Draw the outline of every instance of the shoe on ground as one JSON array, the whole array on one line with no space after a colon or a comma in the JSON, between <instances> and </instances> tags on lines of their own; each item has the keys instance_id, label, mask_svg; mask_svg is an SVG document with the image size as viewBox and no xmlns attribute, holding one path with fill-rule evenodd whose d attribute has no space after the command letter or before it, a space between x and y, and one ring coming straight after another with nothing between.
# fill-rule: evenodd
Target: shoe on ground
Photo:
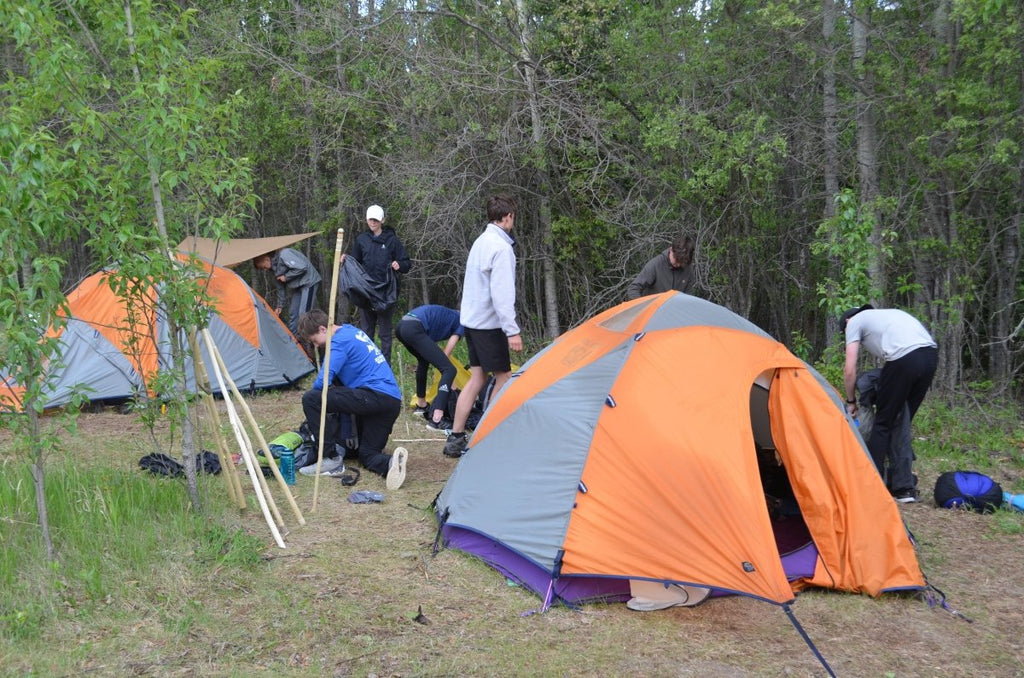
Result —
<instances>
[{"instance_id":1,"label":"shoe on ground","mask_svg":"<svg viewBox=\"0 0 1024 678\"><path fill-rule=\"evenodd\" d=\"M919 501L919 495L917 490L913 488L907 488L909 489L898 490L893 493L893 497L896 502L903 504L914 503Z\"/></svg>"},{"instance_id":2,"label":"shoe on ground","mask_svg":"<svg viewBox=\"0 0 1024 678\"><path fill-rule=\"evenodd\" d=\"M446 418L442 418L439 422L435 422L429 419L425 427L431 430L446 432L446 433L450 431L452 427L452 422Z\"/></svg>"},{"instance_id":3,"label":"shoe on ground","mask_svg":"<svg viewBox=\"0 0 1024 678\"><path fill-rule=\"evenodd\" d=\"M397 447L392 455L386 479L385 485L388 490L396 490L401 487L405 479L408 453L405 447Z\"/></svg>"},{"instance_id":4,"label":"shoe on ground","mask_svg":"<svg viewBox=\"0 0 1024 678\"><path fill-rule=\"evenodd\" d=\"M468 439L465 433L458 434L454 433L450 433L443 449L444 456L455 458L461 457L468 449Z\"/></svg>"},{"instance_id":5,"label":"shoe on ground","mask_svg":"<svg viewBox=\"0 0 1024 678\"><path fill-rule=\"evenodd\" d=\"M320 475L327 476L340 476L345 470L345 466L342 457L336 456L337 457L327 458L322 460L320 466ZM299 473L303 475L310 476L316 475L316 463L300 468Z\"/></svg>"},{"instance_id":6,"label":"shoe on ground","mask_svg":"<svg viewBox=\"0 0 1024 678\"><path fill-rule=\"evenodd\" d=\"M429 407L421 407L417 405L414 409L413 414L416 416L422 416L427 417L428 413Z\"/></svg>"}]
</instances>

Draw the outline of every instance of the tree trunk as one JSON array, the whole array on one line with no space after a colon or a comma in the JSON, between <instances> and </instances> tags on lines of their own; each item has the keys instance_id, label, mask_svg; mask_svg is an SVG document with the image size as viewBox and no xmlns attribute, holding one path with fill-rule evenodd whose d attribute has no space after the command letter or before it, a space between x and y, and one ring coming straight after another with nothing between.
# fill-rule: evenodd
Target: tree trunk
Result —
<instances>
[{"instance_id":1,"label":"tree trunk","mask_svg":"<svg viewBox=\"0 0 1024 678\"><path fill-rule=\"evenodd\" d=\"M195 458L196 443L191 419L186 410L190 407L184 371L186 351L183 346L183 337L172 310L167 311L168 337L171 349L171 363L169 367L175 375L175 394L183 401L185 414L182 424L182 451L188 492L193 508L198 512L202 511L201 498L199 494ZM151 151L147 149L147 163L153 202L155 224L167 257L173 259L168 236L159 174L156 161ZM124 7L129 53L133 58L133 73L137 85L141 83L141 75L135 57L134 33L130 1L125 0Z\"/></svg>"},{"instance_id":2,"label":"tree trunk","mask_svg":"<svg viewBox=\"0 0 1024 678\"><path fill-rule=\"evenodd\" d=\"M877 210L877 200L879 194L877 131L875 111L876 101L873 78L871 68L867 62L870 51L871 9L867 3L858 3L860 10L853 15L853 70L856 87L856 110L857 148L856 153L860 186L860 204L864 217L873 216L873 228L870 240L873 252L868 265L869 274L875 288L883 298L877 301L884 303L889 294L886 283L881 220Z\"/></svg>"},{"instance_id":3,"label":"tree trunk","mask_svg":"<svg viewBox=\"0 0 1024 678\"><path fill-rule=\"evenodd\" d=\"M835 0L823 0L823 27L822 31L825 55L823 71L823 164L822 168L825 194L823 213L825 220L835 216L835 198L839 191L838 170L838 115L839 107L836 83L836 46L833 40L837 15Z\"/></svg>"},{"instance_id":4,"label":"tree trunk","mask_svg":"<svg viewBox=\"0 0 1024 678\"><path fill-rule=\"evenodd\" d=\"M541 257L544 299L545 337L552 340L560 334L556 275L554 259L554 238L551 226L551 215L549 198L551 183L546 161L544 145L544 132L537 87L536 63L530 53L531 30L524 0L517 0L516 5L520 31L520 53L522 61L522 71L526 86L531 119L532 153L537 182L537 193L539 202L537 213L542 241L541 246Z\"/></svg>"},{"instance_id":5,"label":"tree trunk","mask_svg":"<svg viewBox=\"0 0 1024 678\"><path fill-rule=\"evenodd\" d=\"M1007 228L999 230L996 240L996 245L993 249L995 261L994 269L996 280L995 301L993 319L993 341L989 368L992 380L1002 387L1009 387L1013 380L1012 357L1010 345L1015 329L1013 321L1019 275L1021 264L1021 247L1022 215L1019 210ZM1018 189L1017 196L1024 196L1024 184Z\"/></svg>"},{"instance_id":6,"label":"tree trunk","mask_svg":"<svg viewBox=\"0 0 1024 678\"><path fill-rule=\"evenodd\" d=\"M839 150L838 128L839 106L836 81L836 64L837 48L834 40L834 36L838 13L835 0L823 0L823 26L822 33L825 56L823 71L823 164L822 168L824 185L823 218L826 220L835 217L835 200L839 193ZM826 345L832 345L839 330L838 320L830 313L825 322L825 335ZM839 279L839 263L832 259L829 263L829 276L833 279Z\"/></svg>"}]
</instances>

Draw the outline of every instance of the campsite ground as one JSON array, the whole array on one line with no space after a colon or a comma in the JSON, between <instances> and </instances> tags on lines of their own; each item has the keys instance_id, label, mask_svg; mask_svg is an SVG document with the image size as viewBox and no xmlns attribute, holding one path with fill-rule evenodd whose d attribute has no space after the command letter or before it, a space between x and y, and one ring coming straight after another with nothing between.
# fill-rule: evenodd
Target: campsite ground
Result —
<instances>
[{"instance_id":1,"label":"campsite ground","mask_svg":"<svg viewBox=\"0 0 1024 678\"><path fill-rule=\"evenodd\" d=\"M77 609L70 606L38 637L0 640L0 675L208 675L461 676L465 675L632 676L820 676L826 673L780 607L740 597L714 599L698 607L637 614L621 604L587 606L579 611L557 608L536 615L540 601L473 559L449 550L431 553L437 525L428 507L457 462L440 455L443 436L403 413L392 439L410 450L407 484L396 492L386 492L381 479L364 472L356 487L343 487L338 479L320 478L317 511L311 511L315 479L301 476L293 490L307 525L298 525L280 494L277 501L287 526L286 549L276 548L253 498L243 516L229 509L220 479L206 477L212 509L266 542L261 562L250 568L204 565L181 553L167 553L166 566L153 580L126 582L123 595ZM912 597L807 592L791 607L810 638L839 676L1024 676L1022 532L1020 515L987 516L940 509L924 502L900 508L917 542L919 559L927 577L972 624ZM108 410L81 415L78 435L67 441L67 457L133 471L139 458L153 450L146 433L133 417ZM251 406L267 437L295 427L301 419L298 391L253 397ZM355 488L385 491L383 504L357 505L345 500ZM918 466L923 488L930 488L937 472L924 459Z\"/></svg>"}]
</instances>

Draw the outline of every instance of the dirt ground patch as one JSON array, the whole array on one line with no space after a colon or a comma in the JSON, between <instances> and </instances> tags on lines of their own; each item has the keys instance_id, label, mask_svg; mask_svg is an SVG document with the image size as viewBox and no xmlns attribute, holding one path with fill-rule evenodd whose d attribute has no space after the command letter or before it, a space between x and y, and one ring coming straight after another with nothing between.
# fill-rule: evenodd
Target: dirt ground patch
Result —
<instances>
[{"instance_id":1,"label":"dirt ground patch","mask_svg":"<svg viewBox=\"0 0 1024 678\"><path fill-rule=\"evenodd\" d=\"M103 635L105 651L116 655L83 660L79 668L106 675L237 675L270 671L278 675L452 676L457 675L612 675L818 676L826 673L780 607L740 597L714 599L696 608L636 613L619 604L589 606L577 611L558 607L537 615L541 601L467 555L447 550L432 552L437 526L429 507L457 462L442 456L443 435L427 429L409 414L401 415L391 441L410 450L406 485L388 493L382 479L364 470L357 486L347 488L334 478L320 478L317 510L312 512L313 478L300 476L293 493L307 523L299 526L279 494L278 503L286 524L286 549L277 548L255 504L237 519L249 533L266 537L270 581L287 582L272 593L253 591L257 583L222 579L214 572L196 592L198 626L187 642L175 648L144 623ZM1019 601L1024 598L1020 537L995 530L992 516L938 509L926 501L900 509L917 543L918 556L928 581L946 594L948 603L971 623L909 595L875 598L817 590L801 594L791 608L812 641L839 676L1024 676L1024 643L1019 632L1024 620ZM83 414L65 453L87 459L96 449L121 450L95 462L133 468L141 456L153 451L151 440L133 417L108 410ZM253 397L251 407L267 438L300 424L299 394L295 391ZM358 488L385 492L383 504L357 505L346 500ZM936 475L920 463L921 488L930 489ZM78 644L102 632L79 629ZM63 625L55 634L68 640L75 634Z\"/></svg>"}]
</instances>

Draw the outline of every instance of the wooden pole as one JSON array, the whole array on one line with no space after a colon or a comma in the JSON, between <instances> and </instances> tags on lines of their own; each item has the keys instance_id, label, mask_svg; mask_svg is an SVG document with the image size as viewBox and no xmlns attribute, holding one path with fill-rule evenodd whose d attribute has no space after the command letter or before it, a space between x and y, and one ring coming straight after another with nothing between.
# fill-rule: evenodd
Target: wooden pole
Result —
<instances>
[{"instance_id":1,"label":"wooden pole","mask_svg":"<svg viewBox=\"0 0 1024 678\"><path fill-rule=\"evenodd\" d=\"M210 420L211 434L214 440L224 476L232 502L241 510L245 510L247 507L236 467L232 460L222 433L219 413L213 397L208 373L200 352L196 333L190 333L189 338L190 347L193 357L193 363L197 389L201 393Z\"/></svg>"},{"instance_id":2,"label":"wooden pole","mask_svg":"<svg viewBox=\"0 0 1024 678\"><path fill-rule=\"evenodd\" d=\"M271 514L265 497L256 474L262 475L257 463L255 468L249 452L246 448L246 442L242 431L241 422L230 399L225 397L230 422L242 452L242 456L253 484L255 493L265 519L277 544L281 548L286 548L277 526ZM219 365L215 359L213 364L214 372L222 394L229 394L224 382ZM202 329L202 333L208 347L208 352L212 353L208 330Z\"/></svg>"},{"instance_id":3,"label":"wooden pole","mask_svg":"<svg viewBox=\"0 0 1024 678\"><path fill-rule=\"evenodd\" d=\"M272 493L264 475L251 439L243 424L240 428L245 448L245 453L251 461L253 465L258 471L255 477L258 481L274 519L279 528L284 528L285 524L277 506ZM268 466L273 469L276 465L270 457L269 453L266 453L269 460Z\"/></svg>"},{"instance_id":4,"label":"wooden pole","mask_svg":"<svg viewBox=\"0 0 1024 678\"><path fill-rule=\"evenodd\" d=\"M323 376L320 419L318 437L318 452L314 482L314 490L311 510L315 513L317 506L320 471L323 456L325 427L327 411L327 399L330 377L329 371L331 350L331 328L334 323L340 262L342 255L344 236L344 228L339 228L337 234L328 309L328 334L325 345L325 352L322 372Z\"/></svg>"},{"instance_id":5,"label":"wooden pole","mask_svg":"<svg viewBox=\"0 0 1024 678\"><path fill-rule=\"evenodd\" d=\"M305 520L295 501L290 489L280 472L278 464L274 462L272 454L252 413L247 403L229 374L220 352L208 331L203 335L208 344L208 350L217 362L232 393L239 403L260 446L264 452L274 475L300 525L305 525Z\"/></svg>"}]
</instances>

